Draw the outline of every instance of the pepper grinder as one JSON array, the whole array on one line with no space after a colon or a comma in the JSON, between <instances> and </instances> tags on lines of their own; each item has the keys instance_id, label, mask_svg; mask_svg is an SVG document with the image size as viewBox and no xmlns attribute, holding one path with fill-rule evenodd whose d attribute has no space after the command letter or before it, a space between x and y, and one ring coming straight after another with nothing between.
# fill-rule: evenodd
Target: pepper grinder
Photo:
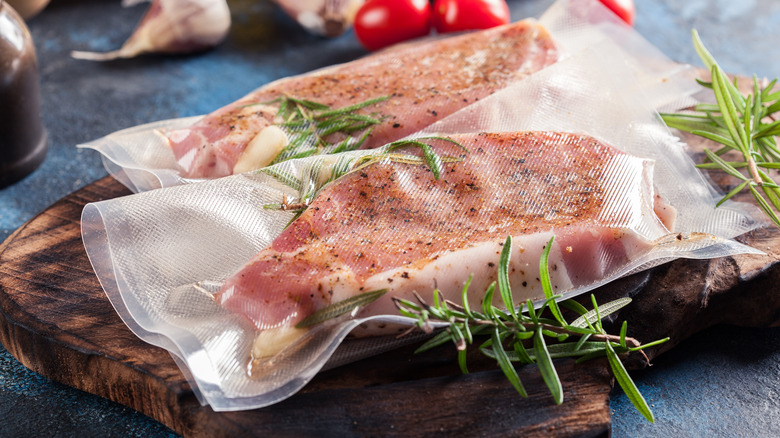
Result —
<instances>
[{"instance_id":1,"label":"pepper grinder","mask_svg":"<svg viewBox=\"0 0 780 438\"><path fill-rule=\"evenodd\" d=\"M44 160L47 150L47 137L41 120L39 82L35 50L30 32L23 20L15 10L3 0L0 0L0 189L20 180L36 169Z\"/></svg>"}]
</instances>

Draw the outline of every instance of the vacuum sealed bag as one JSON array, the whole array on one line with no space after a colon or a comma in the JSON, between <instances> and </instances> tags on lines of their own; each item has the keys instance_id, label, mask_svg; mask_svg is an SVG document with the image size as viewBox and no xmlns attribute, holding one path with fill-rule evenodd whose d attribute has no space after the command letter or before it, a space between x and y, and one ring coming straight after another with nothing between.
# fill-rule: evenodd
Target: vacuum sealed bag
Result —
<instances>
[{"instance_id":1,"label":"vacuum sealed bag","mask_svg":"<svg viewBox=\"0 0 780 438\"><path fill-rule=\"evenodd\" d=\"M550 8L540 20L529 19L495 28L452 36L430 38L398 45L351 62L272 82L206 116L163 121L124 130L84 145L101 153L108 171L135 192L246 172L296 157L378 147L411 134L564 58L606 39L618 42L625 64L644 73L639 82L646 88L658 86L652 95L660 107L694 90L689 67L673 63L595 0L561 0Z\"/></svg>"},{"instance_id":2,"label":"vacuum sealed bag","mask_svg":"<svg viewBox=\"0 0 780 438\"><path fill-rule=\"evenodd\" d=\"M259 171L155 190L87 205L81 219L86 250L104 289L123 320L138 336L173 353L204 401L217 411L256 408L280 401L302 388L319 370L392 348L406 341L395 336L412 322L394 309L390 298L415 293L430 301L435 288L458 303L465 283L473 274L469 298L479 302L486 285L495 279L502 244L509 235L514 241L510 272L514 301L543 300L538 278L538 258L552 235L556 237L549 256L554 290L565 298L586 292L617 278L679 257L706 258L757 251L730 239L757 226L747 205L727 203L715 208L716 194L654 111L657 103L644 93L660 89L644 79L646 70L627 65L620 45L607 38L411 135L377 148L287 160ZM381 290L382 297L349 313L310 324L300 324L321 309Z\"/></svg>"}]
</instances>

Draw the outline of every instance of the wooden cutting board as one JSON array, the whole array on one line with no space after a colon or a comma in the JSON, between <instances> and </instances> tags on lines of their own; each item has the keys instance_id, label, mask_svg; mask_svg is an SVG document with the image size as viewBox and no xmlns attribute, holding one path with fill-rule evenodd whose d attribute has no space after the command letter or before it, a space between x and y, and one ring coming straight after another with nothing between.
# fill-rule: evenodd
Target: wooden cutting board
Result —
<instances>
[{"instance_id":1,"label":"wooden cutting board","mask_svg":"<svg viewBox=\"0 0 780 438\"><path fill-rule=\"evenodd\" d=\"M183 375L167 352L142 341L125 327L103 292L84 251L80 234L80 214L85 203L130 194L116 181L108 176L62 199L21 227L0 246L0 340L12 355L29 368L52 379L126 405L160 421L181 435L218 437L283 435L298 436L359 436L384 435L421 436L440 431L468 433L476 423L499 436L522 432L540 436L563 436L598 435L609 430L608 398L611 378L603 361L575 367L572 361L561 361L557 364L565 390L566 404L557 407L533 366L522 369L521 376L531 396L526 400L518 396L499 371L478 371L466 376L460 374L451 347L413 356L413 346L321 373L302 392L275 406L251 411L219 413L200 405ZM491 409L485 409L485 400L490 400Z\"/></svg>"},{"instance_id":2,"label":"wooden cutting board","mask_svg":"<svg viewBox=\"0 0 780 438\"><path fill-rule=\"evenodd\" d=\"M157 420L184 436L421 436L444 431L448 434L474 434L476 425L496 436L513 435L564 437L608 435L610 426L609 395L612 380L603 361L592 361L576 366L568 359L555 363L563 382L565 403L556 407L534 366L520 368L521 377L531 397L523 400L486 361L472 357L472 374L461 375L450 345L415 356L410 346L322 373L292 398L267 408L221 414L199 404L186 379L166 351L144 343L129 331L114 311L93 272L80 239L80 214L86 203L130 194L116 181L108 176L62 199L26 223L0 245L0 341L22 364L46 377L126 405ZM780 324L780 230L768 226L740 237L741 241L767 252L764 256L738 256L709 260L678 260L612 283L595 292L600 303L624 295L635 299L619 316L629 321L629 334L645 342L668 336L673 340L647 352L652 359L696 332L715 324L748 322L753 326L762 327ZM692 148L700 150L704 143L697 138L686 138ZM645 363L629 363L638 368Z\"/></svg>"},{"instance_id":3,"label":"wooden cutting board","mask_svg":"<svg viewBox=\"0 0 780 438\"><path fill-rule=\"evenodd\" d=\"M488 370L476 357L471 360L482 370L464 376L459 373L453 350L448 346L420 355L412 355L414 345L319 374L305 389L286 401L264 409L220 414L198 403L188 383L166 351L142 342L126 328L105 296L85 254L80 235L80 214L85 203L130 194L117 182L108 176L57 202L16 231L0 247L0 342L25 366L52 379L136 409L186 436L242 436L246 435L337 436L395 435L420 436L439 431L468 433L475 423L498 436L522 434L530 436L595 436L608 433L610 422L608 398L612 380L604 363L597 360L576 366L567 360L556 363L566 392L564 405L555 406L535 367L523 367L520 374L531 395L523 400L508 385L499 371ZM755 326L776 324L779 306L775 291L780 275L777 263L780 235L773 227L743 236L743 240L770 253L766 256L740 256L708 261L679 260L614 283L596 292L601 303L615 296L635 295L634 303L620 316L628 319L631 332L643 341L671 335L675 344L695 332L735 315L741 307L752 313ZM762 303L761 308L748 308L750 303ZM485 409L485 400L490 400L490 409Z\"/></svg>"}]
</instances>

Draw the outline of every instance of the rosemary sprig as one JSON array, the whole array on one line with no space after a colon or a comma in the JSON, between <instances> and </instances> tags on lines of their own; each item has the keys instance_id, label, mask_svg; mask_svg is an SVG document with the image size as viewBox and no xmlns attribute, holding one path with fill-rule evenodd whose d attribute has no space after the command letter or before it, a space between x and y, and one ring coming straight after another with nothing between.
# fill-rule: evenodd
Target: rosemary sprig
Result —
<instances>
[{"instance_id":1,"label":"rosemary sprig","mask_svg":"<svg viewBox=\"0 0 780 438\"><path fill-rule=\"evenodd\" d=\"M325 307L311 314L298 323L295 328L306 328L354 311L369 304L379 298L386 293L388 289L380 289L363 293Z\"/></svg>"},{"instance_id":2,"label":"rosemary sprig","mask_svg":"<svg viewBox=\"0 0 780 438\"><path fill-rule=\"evenodd\" d=\"M529 299L525 304L522 312L518 312L509 292L500 291L506 310L492 305L496 281L485 290L481 313L469 308L467 298L470 278L462 290L463 306L442 298L440 291L434 289L433 304L427 304L418 294L416 302L393 297L394 301L401 314L416 320L416 327L431 333L434 325L443 323L447 327L416 350L421 352L451 341L459 351L458 360L463 372L468 372L465 361L467 345L474 344L476 334L486 334L490 337L479 346L480 352L494 359L515 389L523 396L527 395L513 363L529 364L536 363L556 403L563 403L563 390L552 359L563 357L579 357L578 361L606 356L616 380L638 411L650 422L654 421L653 414L619 359L619 355L638 351L665 342L669 338L645 344L627 336L625 321L619 335L607 334L600 320L631 302L629 297L599 306L592 295L593 309L588 311L577 302L566 300L560 305L576 312L580 317L569 325L565 320L556 300L561 296L554 295L549 281L541 282L547 300L537 310ZM512 240L508 236L500 258L498 270L498 289L510 288L507 276ZM545 248L540 266L541 278L550 278L547 263L552 239ZM545 311L549 311L554 318L544 317Z\"/></svg>"},{"instance_id":3,"label":"rosemary sprig","mask_svg":"<svg viewBox=\"0 0 780 438\"><path fill-rule=\"evenodd\" d=\"M262 104L279 104L277 119L281 120L277 125L286 128L291 140L270 164L275 164L289 159L306 157L317 154L331 154L358 149L366 140L371 133L371 127L382 122L386 117L377 113L361 114L360 110L386 100L389 96L375 98L341 108L333 108L318 102L293 97L285 95ZM345 138L334 145L327 137L335 134L342 134Z\"/></svg>"},{"instance_id":4,"label":"rosemary sprig","mask_svg":"<svg viewBox=\"0 0 780 438\"><path fill-rule=\"evenodd\" d=\"M511 237L507 237L500 258L498 270L500 288L505 286L510 293L500 292L507 310L492 305L496 281L486 289L482 302L482 313L469 308L468 297L471 276L462 289L462 306L444 299L439 289L433 291L433 304L429 305L415 292L417 303L393 296L393 301L401 314L415 320L415 327L432 334L434 326L447 326L415 351L422 352L452 341L458 350L458 363L463 373L468 373L466 358L467 347L475 342L477 335L484 334L490 337L478 347L483 354L495 360L511 384L524 398L527 394L513 363L527 364L536 363L556 403L561 404L565 395L552 359L577 356L579 362L599 357L606 357L615 378L634 406L648 421L654 422L653 413L620 360L620 355L641 350L666 342L668 338L645 344L627 336L627 324L624 320L619 336L607 334L601 323L602 319L628 305L632 299L622 298L599 306L592 294L593 310L588 310L576 301L566 300L559 304L581 315L570 324L565 321L556 300L561 297L553 294L549 281L542 281L542 287L547 298L538 310L529 299L524 305L523 312L518 312L511 296L511 286L507 275L512 243ZM309 327L356 310L372 302L388 291L384 289L364 293L321 309L299 323L297 327ZM548 259L553 240L545 248L540 264L540 276L549 278ZM543 316L546 309L556 316L552 319ZM530 348L525 341L531 342Z\"/></svg>"},{"instance_id":5,"label":"rosemary sprig","mask_svg":"<svg viewBox=\"0 0 780 438\"><path fill-rule=\"evenodd\" d=\"M314 159L310 165L304 170L300 178L283 171L276 166L264 168L258 171L273 177L283 184L298 192L298 197L294 202L290 202L285 198L279 203L265 205L264 208L293 211L297 212L292 220L298 217L319 194L327 184L350 173L360 170L372 164L385 160L415 165L428 165L435 179L440 179L443 169L443 164L462 160L462 158L453 156L440 156L427 141L438 140L451 143L468 152L466 148L456 141L446 137L430 136L396 141L376 150L374 154L360 155L332 155ZM397 150L408 147L419 148L422 152L422 156L397 152Z\"/></svg>"},{"instance_id":6,"label":"rosemary sprig","mask_svg":"<svg viewBox=\"0 0 780 438\"><path fill-rule=\"evenodd\" d=\"M443 163L442 159L429 144L422 140L439 140L451 143L468 153L468 149L463 146L458 142L448 137L436 136L428 136L410 139L403 139L390 143L384 147L385 153L390 153L396 149L408 147L419 147L423 154L423 161L431 170L436 180L440 179L443 168ZM445 160L449 162L461 160L459 158L447 156ZM414 157L409 163L420 162L418 157Z\"/></svg>"},{"instance_id":7,"label":"rosemary sprig","mask_svg":"<svg viewBox=\"0 0 780 438\"><path fill-rule=\"evenodd\" d=\"M774 116L780 109L780 91L773 91L778 79L773 80L762 88L754 74L753 81L753 92L743 95L734 82L729 81L726 74L703 44L697 32L692 30L693 42L698 54L711 73L712 82L698 81L702 86L713 90L717 104L699 104L688 114L660 114L668 126L706 138L722 145L717 151L704 150L709 162L697 165L701 168L720 169L741 182L718 202L719 205L746 189L750 191L759 206L776 225L780 227L780 187L769 174L780 167L780 155L775 136L780 134L780 120L775 120ZM722 155L733 150L741 156L741 160L729 161L723 159Z\"/></svg>"}]
</instances>

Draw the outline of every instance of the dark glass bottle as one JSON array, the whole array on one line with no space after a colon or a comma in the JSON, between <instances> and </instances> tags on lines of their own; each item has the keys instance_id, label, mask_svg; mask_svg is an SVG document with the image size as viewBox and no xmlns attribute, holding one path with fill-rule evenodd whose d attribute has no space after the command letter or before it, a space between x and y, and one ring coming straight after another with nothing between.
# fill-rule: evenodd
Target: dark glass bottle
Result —
<instances>
[{"instance_id":1,"label":"dark glass bottle","mask_svg":"<svg viewBox=\"0 0 780 438\"><path fill-rule=\"evenodd\" d=\"M0 0L0 188L5 187L23 178L36 169L44 159L47 151L47 137L42 123L40 111L40 95L36 56L32 38L22 18L5 1Z\"/></svg>"}]
</instances>

